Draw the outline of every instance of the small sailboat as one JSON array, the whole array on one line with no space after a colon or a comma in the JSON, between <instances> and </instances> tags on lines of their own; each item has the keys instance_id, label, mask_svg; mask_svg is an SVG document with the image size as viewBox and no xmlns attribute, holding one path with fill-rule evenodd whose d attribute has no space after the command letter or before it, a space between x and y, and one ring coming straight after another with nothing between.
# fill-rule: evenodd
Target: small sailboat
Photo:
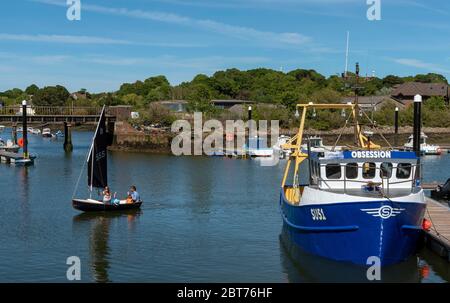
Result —
<instances>
[{"instance_id":1,"label":"small sailboat","mask_svg":"<svg viewBox=\"0 0 450 303\"><path fill-rule=\"evenodd\" d=\"M108 184L107 161L107 144L108 140L106 130L106 124L105 107L103 107L96 131L94 135L87 159L88 184L90 191L90 197L87 199L73 199L72 204L75 209L82 211L111 211L137 209L141 207L143 201L137 201L132 203L128 203L124 200L118 203L108 202L104 202L101 200L92 199L92 193L94 188L101 189L105 188Z\"/></svg>"}]
</instances>

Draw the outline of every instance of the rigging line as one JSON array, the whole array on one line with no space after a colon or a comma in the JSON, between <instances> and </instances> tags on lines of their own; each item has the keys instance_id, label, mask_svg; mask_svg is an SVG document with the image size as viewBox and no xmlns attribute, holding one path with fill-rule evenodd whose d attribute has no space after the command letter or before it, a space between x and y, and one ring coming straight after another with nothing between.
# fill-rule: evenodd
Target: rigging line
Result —
<instances>
[{"instance_id":1,"label":"rigging line","mask_svg":"<svg viewBox=\"0 0 450 303\"><path fill-rule=\"evenodd\" d=\"M72 197L72 199L74 198L79 185L79 183L81 179L81 177L84 171L86 163L87 163L87 161L83 161L83 166L81 170L77 181L76 184Z\"/></svg>"},{"instance_id":2,"label":"rigging line","mask_svg":"<svg viewBox=\"0 0 450 303\"><path fill-rule=\"evenodd\" d=\"M347 118L343 128L342 128L340 133L339 134L337 139L334 144L332 148L333 153L334 152L337 145L339 141L342 136L345 129L348 124L349 121L352 115L350 113L348 117L349 118Z\"/></svg>"},{"instance_id":3,"label":"rigging line","mask_svg":"<svg viewBox=\"0 0 450 303\"><path fill-rule=\"evenodd\" d=\"M383 135L382 133L378 131L377 127L375 127L375 125L371 119L370 118L364 110L363 113L368 120L369 120L373 127L373 128L382 138L388 145L390 149L393 149L392 145L389 142Z\"/></svg>"},{"instance_id":4,"label":"rigging line","mask_svg":"<svg viewBox=\"0 0 450 303\"><path fill-rule=\"evenodd\" d=\"M89 150L84 161L83 160L83 165L79 175L78 178L74 191L72 196L72 200L74 198L79 185L80 180L85 168L86 164L89 160L89 157L91 153L91 149L89 149Z\"/></svg>"}]
</instances>

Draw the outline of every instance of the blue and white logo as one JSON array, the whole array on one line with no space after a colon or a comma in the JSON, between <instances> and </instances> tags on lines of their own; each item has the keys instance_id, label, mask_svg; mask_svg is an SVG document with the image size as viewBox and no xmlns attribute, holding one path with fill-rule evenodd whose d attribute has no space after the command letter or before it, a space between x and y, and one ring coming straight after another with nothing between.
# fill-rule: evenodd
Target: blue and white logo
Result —
<instances>
[{"instance_id":1,"label":"blue and white logo","mask_svg":"<svg viewBox=\"0 0 450 303\"><path fill-rule=\"evenodd\" d=\"M402 213L405 209L399 208L393 208L390 206L383 206L379 208L367 209L362 209L360 210L364 212L375 217L380 217L383 219L388 219L392 217L394 217Z\"/></svg>"}]
</instances>

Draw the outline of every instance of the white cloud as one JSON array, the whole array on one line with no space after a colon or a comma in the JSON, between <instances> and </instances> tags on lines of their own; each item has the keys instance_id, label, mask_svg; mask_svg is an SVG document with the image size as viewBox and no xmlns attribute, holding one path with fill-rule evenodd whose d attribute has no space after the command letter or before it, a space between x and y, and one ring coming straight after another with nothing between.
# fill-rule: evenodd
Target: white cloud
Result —
<instances>
[{"instance_id":1,"label":"white cloud","mask_svg":"<svg viewBox=\"0 0 450 303\"><path fill-rule=\"evenodd\" d=\"M107 38L88 36L59 35L46 35L40 34L36 35L14 34L0 33L0 41L14 41L37 42L57 43L76 44L132 44L132 42L124 40L119 40Z\"/></svg>"},{"instance_id":2,"label":"white cloud","mask_svg":"<svg viewBox=\"0 0 450 303\"><path fill-rule=\"evenodd\" d=\"M172 48L189 48L204 47L204 45L189 43L158 42L136 42L125 40L115 39L100 37L93 36L61 35L50 35L40 34L34 35L20 34L16 34L0 33L0 41L11 41L34 42L52 43L75 44L88 44L121 45L137 45L161 47Z\"/></svg>"},{"instance_id":3,"label":"white cloud","mask_svg":"<svg viewBox=\"0 0 450 303\"><path fill-rule=\"evenodd\" d=\"M293 32L282 32L262 31L254 28L241 26L232 25L208 19L196 19L189 17L171 13L136 9L118 8L108 7L96 5L83 4L82 9L88 11L105 14L115 15L166 23L193 27L212 32L244 40L261 43L271 46L277 47L284 46L304 46L311 42L311 38L299 33ZM63 6L65 2L50 0L34 0L34 2Z\"/></svg>"},{"instance_id":4,"label":"white cloud","mask_svg":"<svg viewBox=\"0 0 450 303\"><path fill-rule=\"evenodd\" d=\"M413 67L429 71L430 72L435 72L439 73L450 74L450 69L446 69L441 67L441 66L435 64L422 61L417 59L405 58L395 58L397 59L393 59L393 61L401 65Z\"/></svg>"},{"instance_id":5,"label":"white cloud","mask_svg":"<svg viewBox=\"0 0 450 303\"><path fill-rule=\"evenodd\" d=\"M135 57L112 57L95 55L93 56L86 56L82 58L79 58L80 61L93 64L97 64L115 66L137 66L141 67L143 66L169 68L201 69L207 71L216 71L234 64L243 65L250 65L270 62L270 58L255 56L229 57L223 56L193 57L195 58L182 58L174 56L166 55L151 58Z\"/></svg>"}]
</instances>

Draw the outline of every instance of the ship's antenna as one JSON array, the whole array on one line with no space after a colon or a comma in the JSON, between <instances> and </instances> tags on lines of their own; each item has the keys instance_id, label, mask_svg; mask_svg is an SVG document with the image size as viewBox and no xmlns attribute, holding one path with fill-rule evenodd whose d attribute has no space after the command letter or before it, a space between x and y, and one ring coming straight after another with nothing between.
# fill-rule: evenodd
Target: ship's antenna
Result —
<instances>
[{"instance_id":1,"label":"ship's antenna","mask_svg":"<svg viewBox=\"0 0 450 303\"><path fill-rule=\"evenodd\" d=\"M347 35L346 50L345 68L344 76L347 77L348 69L348 63L349 49L349 45L350 33L351 32L347 31Z\"/></svg>"}]
</instances>

